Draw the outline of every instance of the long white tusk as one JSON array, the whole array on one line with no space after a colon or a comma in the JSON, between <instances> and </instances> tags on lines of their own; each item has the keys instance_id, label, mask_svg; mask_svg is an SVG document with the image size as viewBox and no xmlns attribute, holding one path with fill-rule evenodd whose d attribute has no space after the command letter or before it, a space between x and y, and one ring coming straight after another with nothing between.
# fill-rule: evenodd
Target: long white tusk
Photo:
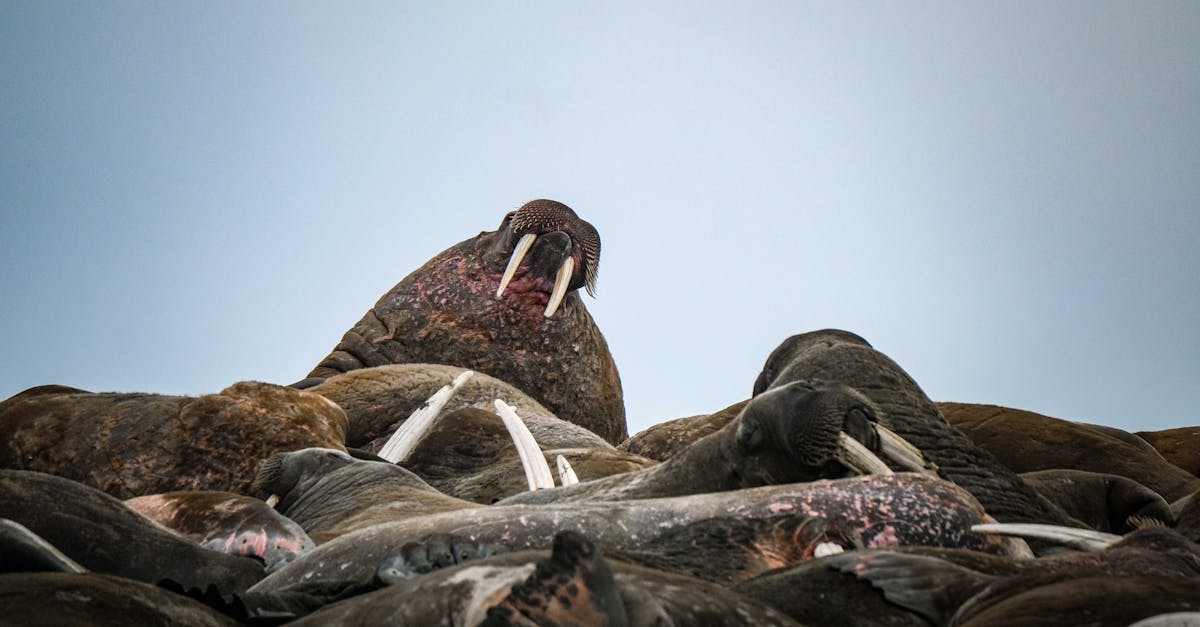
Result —
<instances>
[{"instance_id":1,"label":"long white tusk","mask_svg":"<svg viewBox=\"0 0 1200 627\"><path fill-rule=\"evenodd\" d=\"M558 455L556 461L562 487L579 483L579 480L569 461L562 455Z\"/></svg>"},{"instance_id":2,"label":"long white tusk","mask_svg":"<svg viewBox=\"0 0 1200 627\"><path fill-rule=\"evenodd\" d=\"M554 286L545 311L544 316L548 318L554 314L564 298L574 270L574 262L572 257L566 257L556 275Z\"/></svg>"},{"instance_id":3,"label":"long white tusk","mask_svg":"<svg viewBox=\"0 0 1200 627\"><path fill-rule=\"evenodd\" d=\"M970 527L973 532L984 534L991 534L1039 539L1054 542L1063 546L1085 550L1100 550L1121 539L1121 536L1093 530L1053 525L1030 523L994 523L990 524L977 524Z\"/></svg>"},{"instance_id":4,"label":"long white tusk","mask_svg":"<svg viewBox=\"0 0 1200 627\"><path fill-rule=\"evenodd\" d=\"M936 467L926 461L921 451L897 434L879 424L875 424L875 428L880 440L881 456L892 462L903 470L911 471L936 476Z\"/></svg>"},{"instance_id":5,"label":"long white tusk","mask_svg":"<svg viewBox=\"0 0 1200 627\"><path fill-rule=\"evenodd\" d=\"M889 467L871 451L855 439L844 432L838 433L838 450L835 456L838 461L848 468L863 475L872 474L879 474L888 475L893 473Z\"/></svg>"},{"instance_id":6,"label":"long white tusk","mask_svg":"<svg viewBox=\"0 0 1200 627\"><path fill-rule=\"evenodd\" d=\"M450 383L440 388L420 407L411 414L408 418L391 436L379 452L379 456L393 463L399 463L407 459L438 416L461 386L475 373L470 370L464 370Z\"/></svg>"},{"instance_id":7,"label":"long white tusk","mask_svg":"<svg viewBox=\"0 0 1200 627\"><path fill-rule=\"evenodd\" d=\"M494 404L516 446L531 491L546 488L553 488L554 484L550 469L539 446L526 426L516 413L514 409L502 400L496 399Z\"/></svg>"},{"instance_id":8,"label":"long white tusk","mask_svg":"<svg viewBox=\"0 0 1200 627\"><path fill-rule=\"evenodd\" d=\"M522 236L514 248L508 264L502 276L498 289L495 297L500 298L511 280L524 257L533 244L537 236L530 233Z\"/></svg>"},{"instance_id":9,"label":"long white tusk","mask_svg":"<svg viewBox=\"0 0 1200 627\"><path fill-rule=\"evenodd\" d=\"M265 501L268 506L273 509L276 507L280 500L280 496L277 494L271 494Z\"/></svg>"}]
</instances>

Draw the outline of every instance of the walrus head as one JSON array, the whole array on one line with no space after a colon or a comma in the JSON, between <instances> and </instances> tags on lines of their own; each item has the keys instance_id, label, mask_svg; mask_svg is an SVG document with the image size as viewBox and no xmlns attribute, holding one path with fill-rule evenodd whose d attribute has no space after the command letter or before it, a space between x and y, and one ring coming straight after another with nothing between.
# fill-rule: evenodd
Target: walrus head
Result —
<instances>
[{"instance_id":1,"label":"walrus head","mask_svg":"<svg viewBox=\"0 0 1200 627\"><path fill-rule=\"evenodd\" d=\"M505 215L498 230L494 245L485 255L485 265L500 278L496 298L502 298L507 294L536 294L535 298L546 297L545 317L553 317L567 292L583 287L594 297L600 250L599 234L592 225L581 219L566 205L552 200L536 199Z\"/></svg>"}]
</instances>

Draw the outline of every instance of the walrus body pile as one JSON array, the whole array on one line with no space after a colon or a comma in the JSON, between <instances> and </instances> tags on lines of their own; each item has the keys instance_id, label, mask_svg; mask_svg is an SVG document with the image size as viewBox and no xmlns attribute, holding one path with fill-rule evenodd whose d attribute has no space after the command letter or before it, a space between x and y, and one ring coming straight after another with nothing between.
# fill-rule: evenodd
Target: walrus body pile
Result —
<instances>
[{"instance_id":1,"label":"walrus body pile","mask_svg":"<svg viewBox=\"0 0 1200 627\"><path fill-rule=\"evenodd\" d=\"M824 329L787 338L767 359L749 398L709 415L672 420L628 438L618 370L577 289L594 290L601 248L598 231L562 203L537 199L504 216L499 228L451 246L389 290L301 382L288 387L247 381L199 398L133 393L95 393L54 385L32 388L0 403L0 624L247 624L662 625L856 625L1131 624L1200 612L1200 486L1185 430L1139 435L1002 408L931 401L899 365L852 332Z\"/></svg>"}]
</instances>

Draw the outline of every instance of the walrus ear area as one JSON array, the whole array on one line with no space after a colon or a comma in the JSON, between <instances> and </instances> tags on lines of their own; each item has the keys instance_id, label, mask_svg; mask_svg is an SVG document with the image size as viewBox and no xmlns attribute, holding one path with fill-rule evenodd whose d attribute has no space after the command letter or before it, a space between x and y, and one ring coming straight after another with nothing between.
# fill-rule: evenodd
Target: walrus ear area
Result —
<instances>
[{"instance_id":1,"label":"walrus ear area","mask_svg":"<svg viewBox=\"0 0 1200 627\"><path fill-rule=\"evenodd\" d=\"M572 531L562 531L555 536L551 556L537 562L534 572L523 582L513 586L509 594L503 601L488 609L483 626L520 625L628 625L628 619L609 566L596 546L585 535Z\"/></svg>"}]
</instances>

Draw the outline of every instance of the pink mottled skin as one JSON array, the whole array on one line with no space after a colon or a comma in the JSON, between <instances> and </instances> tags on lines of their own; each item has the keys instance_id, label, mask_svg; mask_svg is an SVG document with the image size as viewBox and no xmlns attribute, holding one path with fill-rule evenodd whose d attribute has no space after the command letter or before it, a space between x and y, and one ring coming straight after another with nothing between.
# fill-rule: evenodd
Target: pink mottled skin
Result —
<instances>
[{"instance_id":1,"label":"pink mottled skin","mask_svg":"<svg viewBox=\"0 0 1200 627\"><path fill-rule=\"evenodd\" d=\"M757 521L752 527L759 535L748 549L742 545L732 554L701 555L699 559L739 561L736 579L752 576L767 569L810 557L821 536L820 529L803 529L810 520L823 519L862 538L891 543L959 547L1024 556L1020 543L971 533L970 526L987 520L981 506L968 493L951 483L923 475L900 473L800 484L791 484L669 498L624 501L484 507L413 518L374 526L339 537L300 558L274 586L321 576L323 569L342 564L363 571L345 575L369 578L390 547L438 534L448 534L504 550L547 547L556 532L569 529L585 533L610 550L633 551L687 535L689 527L706 525L709 530L746 520Z\"/></svg>"}]
</instances>

